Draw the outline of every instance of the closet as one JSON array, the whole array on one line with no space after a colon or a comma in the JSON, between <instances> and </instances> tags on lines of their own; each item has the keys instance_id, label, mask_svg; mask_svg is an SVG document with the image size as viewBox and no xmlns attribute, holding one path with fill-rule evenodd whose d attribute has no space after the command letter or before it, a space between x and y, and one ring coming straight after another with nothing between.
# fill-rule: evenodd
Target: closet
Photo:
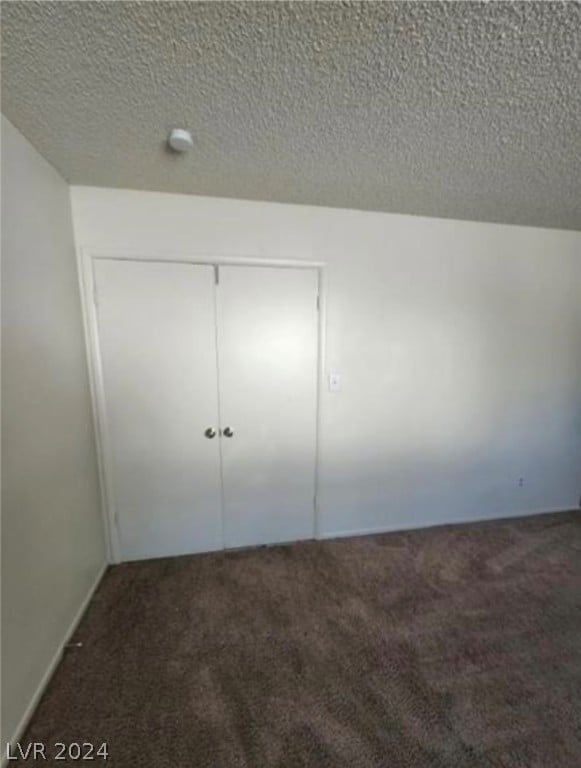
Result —
<instances>
[{"instance_id":1,"label":"closet","mask_svg":"<svg viewBox=\"0 0 581 768\"><path fill-rule=\"evenodd\" d=\"M99 258L93 260L101 395L101 438L109 506L122 561L310 538L314 535L314 514L317 414L318 327L318 270L311 268L215 265Z\"/></svg>"}]
</instances>

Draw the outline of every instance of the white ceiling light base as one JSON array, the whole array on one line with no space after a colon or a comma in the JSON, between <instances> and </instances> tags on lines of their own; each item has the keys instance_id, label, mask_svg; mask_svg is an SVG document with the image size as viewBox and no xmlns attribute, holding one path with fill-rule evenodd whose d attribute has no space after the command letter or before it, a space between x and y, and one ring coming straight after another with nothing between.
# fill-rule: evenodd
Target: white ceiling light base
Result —
<instances>
[{"instance_id":1,"label":"white ceiling light base","mask_svg":"<svg viewBox=\"0 0 581 768\"><path fill-rule=\"evenodd\" d=\"M168 144L175 152L186 152L193 147L193 141L190 132L184 129L179 129L177 128L172 130L168 138Z\"/></svg>"}]
</instances>

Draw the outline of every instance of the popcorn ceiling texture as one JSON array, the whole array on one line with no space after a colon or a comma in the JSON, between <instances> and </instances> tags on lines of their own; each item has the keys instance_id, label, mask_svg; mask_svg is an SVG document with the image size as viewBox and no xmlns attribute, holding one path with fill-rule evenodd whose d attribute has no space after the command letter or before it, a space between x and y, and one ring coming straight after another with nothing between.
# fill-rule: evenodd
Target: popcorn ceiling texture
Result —
<instances>
[{"instance_id":1,"label":"popcorn ceiling texture","mask_svg":"<svg viewBox=\"0 0 581 768\"><path fill-rule=\"evenodd\" d=\"M330 3L242 2L11 2L2 4L3 72L3 112L71 183L355 208L540 226L581 229L581 3L334 2ZM187 157L170 154L164 140L171 126L183 126L193 131L195 148Z\"/></svg>"}]
</instances>

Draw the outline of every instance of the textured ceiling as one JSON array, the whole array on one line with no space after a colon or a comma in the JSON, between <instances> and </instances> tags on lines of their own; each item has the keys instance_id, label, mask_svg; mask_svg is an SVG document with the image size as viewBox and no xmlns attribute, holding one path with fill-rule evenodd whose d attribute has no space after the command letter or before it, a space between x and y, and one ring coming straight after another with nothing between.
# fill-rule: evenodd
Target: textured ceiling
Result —
<instances>
[{"instance_id":1,"label":"textured ceiling","mask_svg":"<svg viewBox=\"0 0 581 768\"><path fill-rule=\"evenodd\" d=\"M581 3L541 2L379 2L39 2L2 2L3 76L2 110L71 183L303 203L534 225L581 229ZM170 126L191 128L196 148L187 156L172 155L163 144Z\"/></svg>"}]
</instances>

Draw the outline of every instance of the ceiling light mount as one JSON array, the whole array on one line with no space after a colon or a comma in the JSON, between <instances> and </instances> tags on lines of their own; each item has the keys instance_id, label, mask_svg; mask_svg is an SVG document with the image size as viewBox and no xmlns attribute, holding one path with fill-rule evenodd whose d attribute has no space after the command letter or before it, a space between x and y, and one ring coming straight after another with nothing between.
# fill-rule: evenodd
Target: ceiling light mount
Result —
<instances>
[{"instance_id":1,"label":"ceiling light mount","mask_svg":"<svg viewBox=\"0 0 581 768\"><path fill-rule=\"evenodd\" d=\"M168 143L171 149L176 152L183 153L189 151L193 146L193 140L191 134L187 129L175 128L171 130L168 139Z\"/></svg>"}]
</instances>

